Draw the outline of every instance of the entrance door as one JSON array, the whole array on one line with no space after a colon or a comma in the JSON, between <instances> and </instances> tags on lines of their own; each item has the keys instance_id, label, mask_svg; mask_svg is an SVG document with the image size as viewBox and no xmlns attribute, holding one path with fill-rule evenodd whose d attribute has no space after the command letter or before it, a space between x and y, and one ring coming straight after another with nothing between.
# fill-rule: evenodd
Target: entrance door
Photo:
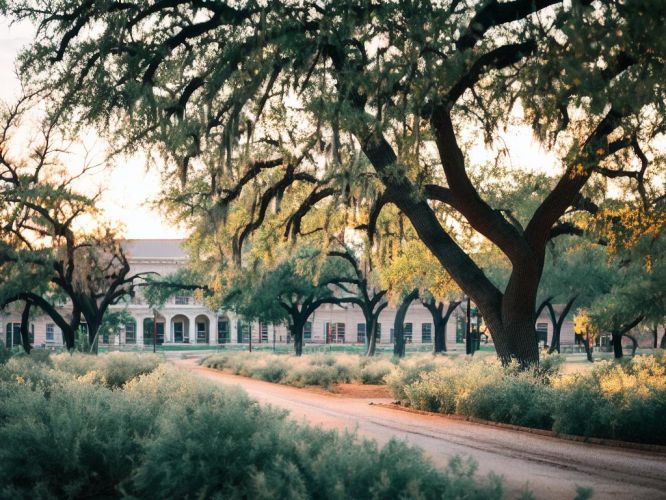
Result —
<instances>
[{"instance_id":1,"label":"entrance door","mask_svg":"<svg viewBox=\"0 0 666 500\"><path fill-rule=\"evenodd\" d=\"M174 342L183 342L184 334L184 323L181 321L177 321L175 322L174 323Z\"/></svg>"},{"instance_id":2,"label":"entrance door","mask_svg":"<svg viewBox=\"0 0 666 500\"><path fill-rule=\"evenodd\" d=\"M222 344L229 342L229 322L226 320L218 320L218 343Z\"/></svg>"},{"instance_id":3,"label":"entrance door","mask_svg":"<svg viewBox=\"0 0 666 500\"><path fill-rule=\"evenodd\" d=\"M144 345L151 345L153 342L153 318L146 318L144 321ZM156 329L156 344L162 345L164 341L164 336L165 326L163 322L158 322Z\"/></svg>"},{"instance_id":4,"label":"entrance door","mask_svg":"<svg viewBox=\"0 0 666 500\"><path fill-rule=\"evenodd\" d=\"M205 322L198 322L196 323L197 331L197 343L208 343L207 326Z\"/></svg>"}]
</instances>

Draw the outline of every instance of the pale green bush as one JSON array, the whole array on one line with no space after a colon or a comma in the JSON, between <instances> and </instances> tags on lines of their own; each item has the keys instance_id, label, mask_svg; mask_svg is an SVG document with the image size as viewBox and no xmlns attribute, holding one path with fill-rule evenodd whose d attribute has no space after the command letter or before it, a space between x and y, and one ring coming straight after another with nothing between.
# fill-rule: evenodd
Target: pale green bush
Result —
<instances>
[{"instance_id":1,"label":"pale green bush","mask_svg":"<svg viewBox=\"0 0 666 500\"><path fill-rule=\"evenodd\" d=\"M218 369L227 369L236 374L299 387L314 385L329 387L337 383L359 382L365 384L382 384L386 376L394 370L395 366L388 358L379 356L371 358L352 354L312 354L299 357L279 355L268 353L247 353L220 353L209 356L201 361L202 366Z\"/></svg>"},{"instance_id":2,"label":"pale green bush","mask_svg":"<svg viewBox=\"0 0 666 500\"><path fill-rule=\"evenodd\" d=\"M536 370L522 371L515 365L503 368L497 361L477 360L446 360L424 367L401 365L386 377L387 385L396 399L416 409L471 416L488 420L557 431L564 433L662 444L666 443L666 431L663 425L663 417L666 413L666 355L659 353L651 356L639 356L623 362L600 362L588 373L564 376L560 374L561 357L550 357Z\"/></svg>"},{"instance_id":3,"label":"pale green bush","mask_svg":"<svg viewBox=\"0 0 666 500\"><path fill-rule=\"evenodd\" d=\"M140 375L150 373L164 360L161 356L153 354L125 353L118 352L98 355L75 353L70 354L66 353L51 356L55 368L82 377L87 377L91 380L113 387L120 387L130 380Z\"/></svg>"},{"instance_id":4,"label":"pale green bush","mask_svg":"<svg viewBox=\"0 0 666 500\"><path fill-rule=\"evenodd\" d=\"M237 389L221 389L164 365L125 384L123 389L114 390L86 381L85 377L56 370L42 364L41 370L62 374L60 386L49 392L44 385L30 385L10 372L11 367L1 367L0 387L0 498L259 498L364 498L483 499L502 498L502 483L497 477L476 478L473 465L454 460L444 472L433 467L417 449L393 441L380 449L375 443L347 434L327 432L285 420L285 412L260 406Z\"/></svg>"}]
</instances>

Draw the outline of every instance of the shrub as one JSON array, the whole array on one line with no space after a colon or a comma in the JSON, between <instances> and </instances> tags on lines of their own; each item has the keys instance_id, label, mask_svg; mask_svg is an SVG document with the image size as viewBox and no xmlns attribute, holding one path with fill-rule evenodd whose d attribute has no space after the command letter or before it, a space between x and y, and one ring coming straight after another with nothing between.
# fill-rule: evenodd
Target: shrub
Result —
<instances>
[{"instance_id":1,"label":"shrub","mask_svg":"<svg viewBox=\"0 0 666 500\"><path fill-rule=\"evenodd\" d=\"M662 352L651 356L637 356L626 362L599 362L589 373L564 376L559 373L561 357L550 357L537 370L521 371L515 366L502 367L496 361L472 360L459 361L449 360L422 370L401 365L385 378L389 388L399 401L418 409L471 416L488 420L544 429L551 429L555 432L662 444L666 442L666 431L661 423L666 410L666 357Z\"/></svg>"},{"instance_id":2,"label":"shrub","mask_svg":"<svg viewBox=\"0 0 666 500\"><path fill-rule=\"evenodd\" d=\"M497 477L475 478L473 465L455 459L445 471L435 469L417 449L392 441L381 449L374 443L349 434L326 432L287 420L285 412L261 407L237 389L221 389L164 365L125 384L123 389L114 390L42 364L40 369L63 375L58 390L49 393L43 385L32 386L20 380L0 381L0 498L58 498L109 497L160 498L171 497L258 498L497 498L502 497L502 483ZM3 366L0 372L6 373L10 370Z\"/></svg>"},{"instance_id":3,"label":"shrub","mask_svg":"<svg viewBox=\"0 0 666 500\"><path fill-rule=\"evenodd\" d=\"M152 372L163 360L162 356L151 354L125 353L111 353L98 355L75 353L69 354L63 353L52 357L55 368L78 376L85 377L111 387L120 387L135 377Z\"/></svg>"}]
</instances>

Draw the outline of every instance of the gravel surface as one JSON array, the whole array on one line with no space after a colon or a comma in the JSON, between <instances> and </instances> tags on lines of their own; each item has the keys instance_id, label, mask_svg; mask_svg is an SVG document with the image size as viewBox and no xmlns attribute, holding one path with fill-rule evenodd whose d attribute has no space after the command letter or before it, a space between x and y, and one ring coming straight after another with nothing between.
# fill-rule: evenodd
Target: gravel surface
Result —
<instances>
[{"instance_id":1,"label":"gravel surface","mask_svg":"<svg viewBox=\"0 0 666 500\"><path fill-rule=\"evenodd\" d=\"M505 478L510 498L514 498L526 483L538 499L559 499L574 498L577 485L594 488L594 499L616 498L621 499L666 499L666 454L633 450L575 442L436 416L414 414L372 405L371 403L388 403L391 399L373 398L352 398L280 385L233 375L198 366L195 359L174 360L174 364L210 381L226 385L239 385L253 398L260 402L289 410L292 417L325 428L356 430L360 434L383 443L394 437L420 447L436 464L443 466L455 455L475 458L480 474L493 472Z\"/></svg>"}]
</instances>

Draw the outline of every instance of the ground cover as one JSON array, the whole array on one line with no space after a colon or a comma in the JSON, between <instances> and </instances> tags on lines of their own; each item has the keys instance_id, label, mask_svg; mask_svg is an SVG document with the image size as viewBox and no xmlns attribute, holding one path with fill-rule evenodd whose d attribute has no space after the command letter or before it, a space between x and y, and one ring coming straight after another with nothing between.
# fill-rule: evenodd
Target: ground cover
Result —
<instances>
[{"instance_id":1,"label":"ground cover","mask_svg":"<svg viewBox=\"0 0 666 500\"><path fill-rule=\"evenodd\" d=\"M112 366L109 357L126 357L139 373L153 362L136 361L124 353L85 360L78 355L71 360L16 356L0 366L0 487L0 498L78 498L91 497L176 498L459 498L502 498L502 481L495 476L476 477L473 464L454 460L446 470L436 469L418 449L393 441L380 449L377 444L348 433L327 432L288 420L284 411L261 407L238 389L221 389L166 364L156 364L153 370L116 385L96 372Z\"/></svg>"},{"instance_id":2,"label":"ground cover","mask_svg":"<svg viewBox=\"0 0 666 500\"><path fill-rule=\"evenodd\" d=\"M561 370L562 357L547 358L538 370L520 371L516 366L502 367L497 361L489 359L479 360L460 359L434 366L398 366L385 379L392 394L401 403L416 409L475 417L487 420L556 431L560 433L666 445L666 431L663 425L663 417L666 413L666 353L659 352L651 355L641 355L622 362L602 361L585 370Z\"/></svg>"},{"instance_id":3,"label":"ground cover","mask_svg":"<svg viewBox=\"0 0 666 500\"><path fill-rule=\"evenodd\" d=\"M479 353L472 359L461 356L435 356L428 354L413 354L400 360L384 356L372 358L349 354L316 354L298 357L264 353L224 353L211 355L201 361L202 366L225 370L235 374L299 387L317 385L332 389L338 384L386 384L391 396L402 404L415 409L467 416L498 422L554 431L560 433L666 445L666 434L660 418L666 413L666 354L658 352L618 362L606 360L592 364L575 360L567 363L562 355L545 356L538 369L524 371L515 366L503 367L491 354Z\"/></svg>"}]
</instances>

